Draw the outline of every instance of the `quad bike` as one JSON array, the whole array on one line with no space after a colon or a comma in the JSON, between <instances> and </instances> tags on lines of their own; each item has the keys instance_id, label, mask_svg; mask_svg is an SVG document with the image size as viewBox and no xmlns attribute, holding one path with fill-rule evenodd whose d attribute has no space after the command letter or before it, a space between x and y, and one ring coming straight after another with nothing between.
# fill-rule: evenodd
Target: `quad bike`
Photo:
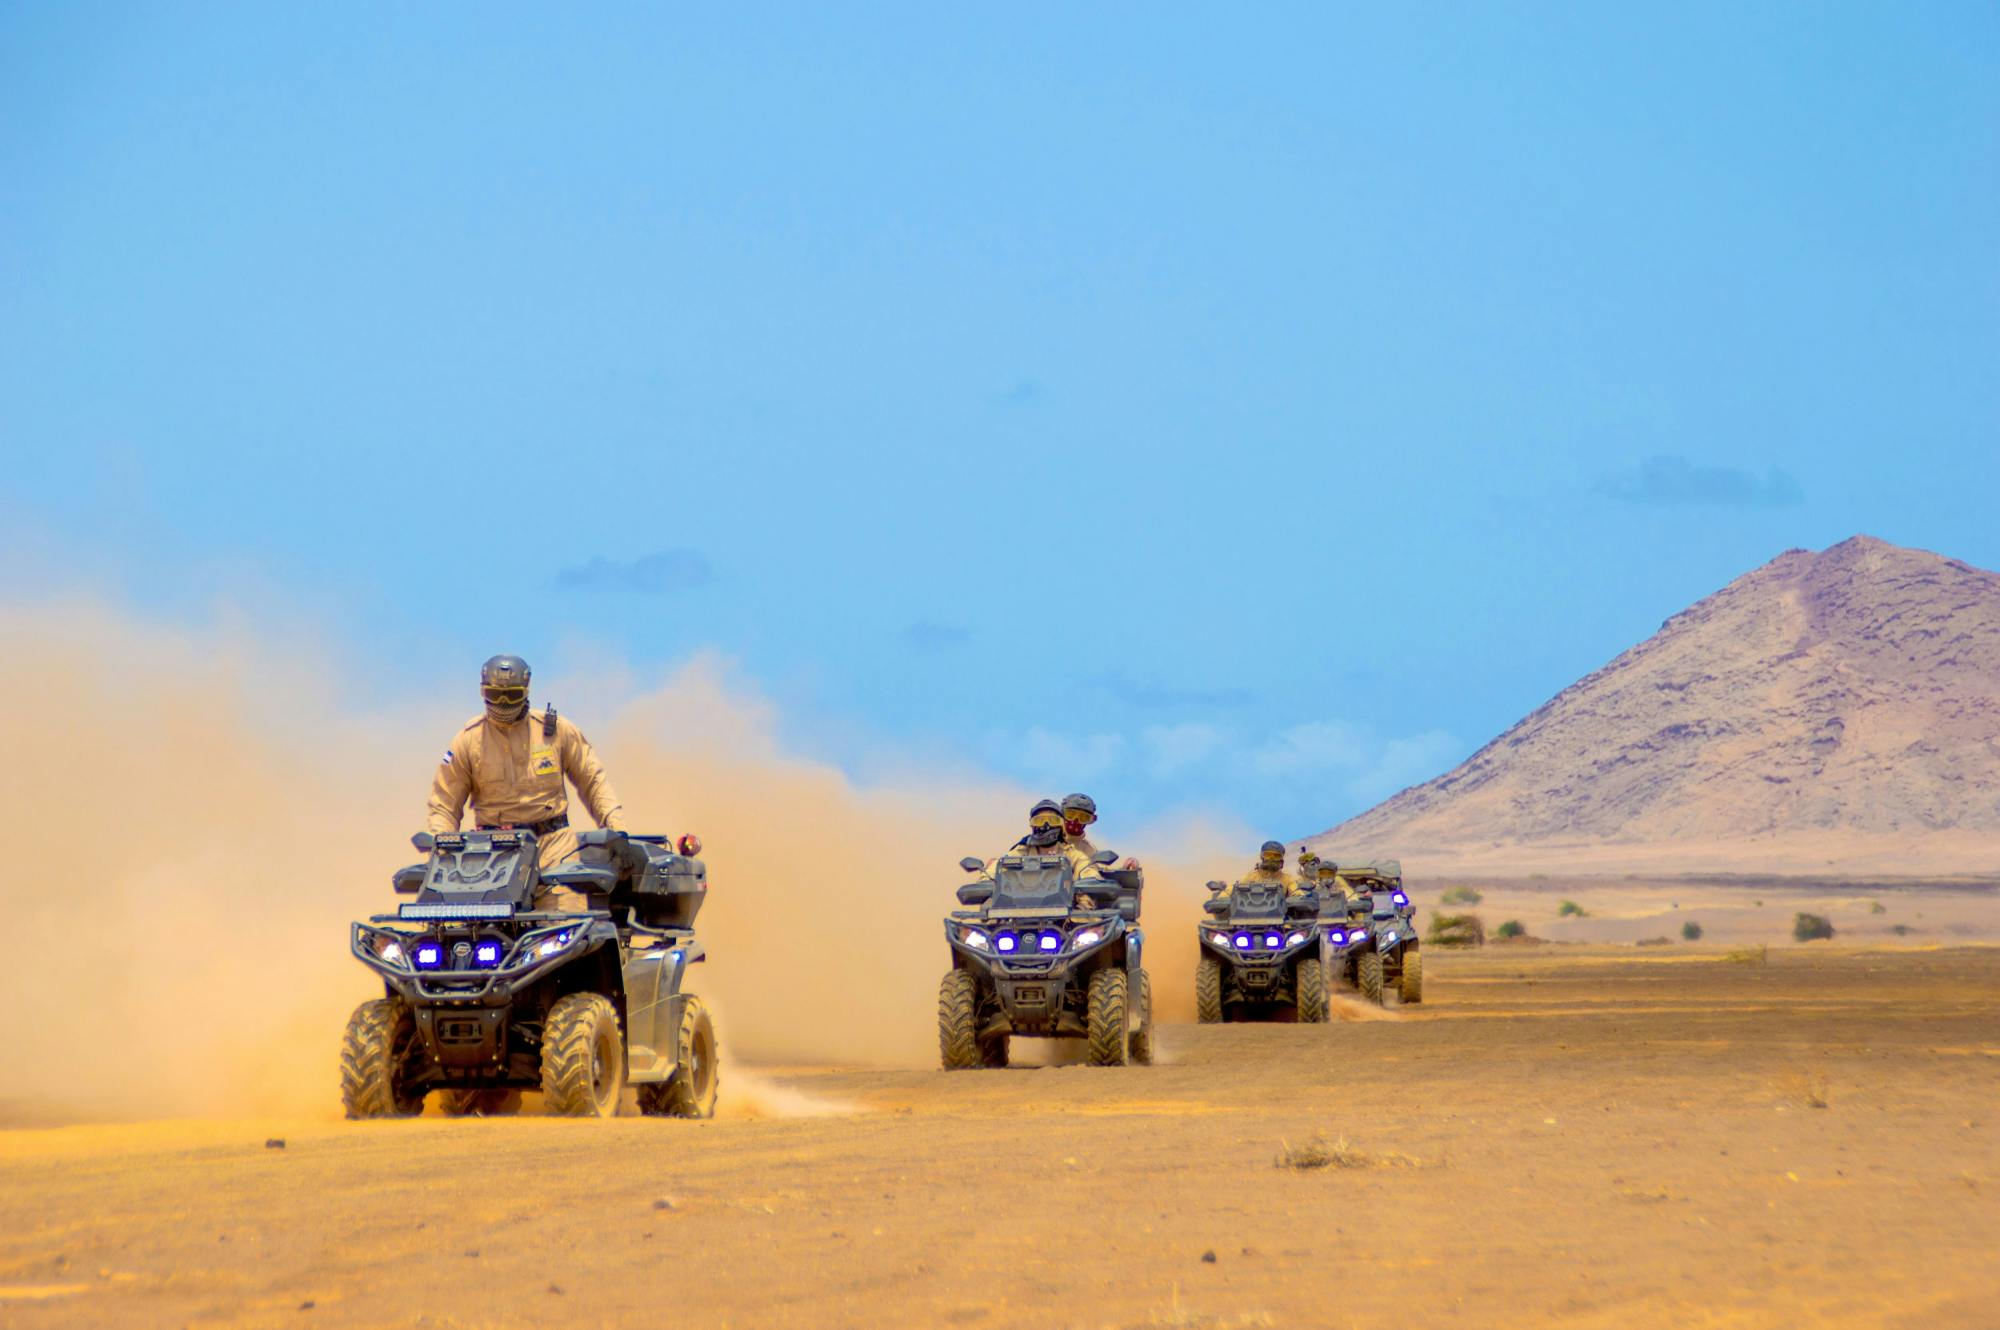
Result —
<instances>
[{"instance_id":1,"label":"quad bike","mask_svg":"<svg viewBox=\"0 0 2000 1330\"><path fill-rule=\"evenodd\" d=\"M1195 981L1197 1019L1201 1023L1279 1019L1288 1016L1301 1023L1321 1023L1328 1019L1327 975L1331 964L1330 941L1320 921L1318 896L1313 890L1288 896L1282 883L1246 879L1231 886L1216 880L1207 884L1212 896L1203 906L1211 921L1198 926L1199 951Z\"/></svg>"},{"instance_id":2,"label":"quad bike","mask_svg":"<svg viewBox=\"0 0 2000 1330\"><path fill-rule=\"evenodd\" d=\"M1104 882L1076 882L1067 857L1016 851L997 859L989 876L978 858L961 860L961 868L983 876L957 888L961 906L943 921L953 966L941 980L938 1011L941 1063L946 1070L1007 1066L1013 1035L1086 1040L1088 1061L1099 1066L1153 1062L1151 982L1142 964L1143 934L1137 925L1144 878L1138 869L1104 871ZM1078 900L1079 889L1093 899L1117 893L1110 908L1094 908ZM1117 855L1103 850L1093 860L1101 866L1116 862Z\"/></svg>"},{"instance_id":3,"label":"quad bike","mask_svg":"<svg viewBox=\"0 0 2000 1330\"><path fill-rule=\"evenodd\" d=\"M1357 989L1365 1000L1382 1006L1386 992L1395 991L1404 1005L1417 1005L1423 1001L1422 960L1414 909L1403 886L1400 865L1395 859L1340 867L1339 877L1348 889L1348 954L1340 978L1343 984Z\"/></svg>"},{"instance_id":4,"label":"quad bike","mask_svg":"<svg viewBox=\"0 0 2000 1330\"><path fill-rule=\"evenodd\" d=\"M399 1117L419 1113L429 1090L443 1091L443 1108L453 1114L506 1111L525 1089L540 1089L550 1113L601 1118L616 1114L625 1085L636 1085L639 1108L652 1116L709 1117L719 1088L713 1023L699 998L683 990L688 966L706 957L691 928L708 889L698 842L604 830L582 833L578 859L541 870L533 831L470 832L413 838L428 859L394 874L395 891L416 897L393 913L352 925L352 953L383 979L384 996L358 1006L348 1023L341 1052L341 1094L348 1118ZM589 908L563 911L534 910L536 891L557 886L583 894Z\"/></svg>"}]
</instances>

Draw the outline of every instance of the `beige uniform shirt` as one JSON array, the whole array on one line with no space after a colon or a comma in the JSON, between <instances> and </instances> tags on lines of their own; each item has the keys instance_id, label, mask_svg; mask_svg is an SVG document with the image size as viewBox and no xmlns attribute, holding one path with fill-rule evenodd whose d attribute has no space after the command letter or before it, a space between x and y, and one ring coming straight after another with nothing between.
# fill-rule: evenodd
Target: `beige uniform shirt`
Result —
<instances>
[{"instance_id":1,"label":"beige uniform shirt","mask_svg":"<svg viewBox=\"0 0 2000 1330\"><path fill-rule=\"evenodd\" d=\"M1304 889L1291 874L1281 869L1272 870L1262 868L1260 864L1242 876L1238 881L1258 883L1276 882L1282 884L1286 897L1300 894Z\"/></svg>"},{"instance_id":2,"label":"beige uniform shirt","mask_svg":"<svg viewBox=\"0 0 2000 1330\"><path fill-rule=\"evenodd\" d=\"M1025 855L1041 855L1062 854L1069 862L1073 871L1073 880L1079 884L1089 881L1102 881L1102 875L1097 865L1091 862L1089 856L1068 843L1062 843L1046 848L1028 846L1024 840L1005 853ZM985 870L988 877L992 875L998 863L998 857L988 862Z\"/></svg>"},{"instance_id":3,"label":"beige uniform shirt","mask_svg":"<svg viewBox=\"0 0 2000 1330\"><path fill-rule=\"evenodd\" d=\"M429 801L428 829L433 835L458 831L469 798L476 824L526 826L568 812L566 781L574 784L581 800L598 826L623 830L622 806L591 746L577 726L558 714L554 736L545 735L545 712L531 709L520 721L502 724L482 714L461 729L437 768Z\"/></svg>"}]
</instances>

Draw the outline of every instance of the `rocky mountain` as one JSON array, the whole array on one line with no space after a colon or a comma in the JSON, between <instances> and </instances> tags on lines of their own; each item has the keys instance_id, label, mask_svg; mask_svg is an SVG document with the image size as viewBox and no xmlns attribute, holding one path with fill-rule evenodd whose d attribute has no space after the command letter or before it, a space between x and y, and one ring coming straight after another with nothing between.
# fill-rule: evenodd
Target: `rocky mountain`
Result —
<instances>
[{"instance_id":1,"label":"rocky mountain","mask_svg":"<svg viewBox=\"0 0 2000 1330\"><path fill-rule=\"evenodd\" d=\"M1859 535L1821 552L1790 550L1666 621L1656 634L1565 690L1451 771L1310 840L1325 854L1400 854L1413 867L1502 873L1549 871L2000 872L2000 574Z\"/></svg>"}]
</instances>

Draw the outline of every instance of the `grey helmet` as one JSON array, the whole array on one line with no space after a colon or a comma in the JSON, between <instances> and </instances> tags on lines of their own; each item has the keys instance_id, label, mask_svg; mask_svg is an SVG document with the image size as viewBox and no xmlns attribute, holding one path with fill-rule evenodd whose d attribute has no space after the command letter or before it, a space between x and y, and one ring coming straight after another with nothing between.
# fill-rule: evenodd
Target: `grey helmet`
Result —
<instances>
[{"instance_id":1,"label":"grey helmet","mask_svg":"<svg viewBox=\"0 0 2000 1330\"><path fill-rule=\"evenodd\" d=\"M520 719L527 711L531 671L527 662L518 656L502 654L491 657L482 665L480 685L487 715L496 721L510 722Z\"/></svg>"},{"instance_id":2,"label":"grey helmet","mask_svg":"<svg viewBox=\"0 0 2000 1330\"><path fill-rule=\"evenodd\" d=\"M1283 868L1287 851L1282 843L1274 840L1268 840L1260 846L1259 861L1262 866L1273 868Z\"/></svg>"},{"instance_id":3,"label":"grey helmet","mask_svg":"<svg viewBox=\"0 0 2000 1330\"><path fill-rule=\"evenodd\" d=\"M1030 830L1026 841L1032 848L1045 849L1054 847L1062 841L1064 832L1061 806L1052 800L1043 799L1030 810Z\"/></svg>"},{"instance_id":4,"label":"grey helmet","mask_svg":"<svg viewBox=\"0 0 2000 1330\"><path fill-rule=\"evenodd\" d=\"M1097 820L1097 810L1094 800L1086 794L1072 792L1061 800L1061 811L1065 820L1067 834L1072 836L1081 835L1086 827Z\"/></svg>"}]
</instances>

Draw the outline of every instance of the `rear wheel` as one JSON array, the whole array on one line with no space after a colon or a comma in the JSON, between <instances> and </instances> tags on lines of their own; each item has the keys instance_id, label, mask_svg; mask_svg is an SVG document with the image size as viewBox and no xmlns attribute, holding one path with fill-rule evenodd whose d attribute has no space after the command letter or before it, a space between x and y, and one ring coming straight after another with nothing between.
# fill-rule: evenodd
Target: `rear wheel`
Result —
<instances>
[{"instance_id":1,"label":"rear wheel","mask_svg":"<svg viewBox=\"0 0 2000 1330\"><path fill-rule=\"evenodd\" d=\"M1358 985L1363 999L1378 1006L1383 1005L1383 961L1379 952L1367 951L1358 956L1356 965Z\"/></svg>"},{"instance_id":2,"label":"rear wheel","mask_svg":"<svg viewBox=\"0 0 2000 1330\"><path fill-rule=\"evenodd\" d=\"M1107 967L1091 974L1088 989L1087 1027L1088 1058L1091 1064L1101 1066L1125 1065L1129 1061L1128 1016L1128 977L1125 970Z\"/></svg>"},{"instance_id":3,"label":"rear wheel","mask_svg":"<svg viewBox=\"0 0 2000 1330\"><path fill-rule=\"evenodd\" d=\"M941 980L938 1003L938 1024L941 1064L945 1070L970 1069L981 1065L981 1051L976 1040L976 1013L977 981L969 971L954 968Z\"/></svg>"},{"instance_id":4,"label":"rear wheel","mask_svg":"<svg viewBox=\"0 0 2000 1330\"><path fill-rule=\"evenodd\" d=\"M414 1116L422 1111L424 1092L407 1088L418 1050L414 1018L409 1008L399 1000L385 998L363 1003L354 1011L344 1033L341 1055L341 1094L346 1117L353 1119Z\"/></svg>"},{"instance_id":5,"label":"rear wheel","mask_svg":"<svg viewBox=\"0 0 2000 1330\"><path fill-rule=\"evenodd\" d=\"M1204 955L1198 963L1195 981L1196 1008L1198 1023L1213 1024L1223 1022L1222 977L1220 962L1213 957Z\"/></svg>"},{"instance_id":6,"label":"rear wheel","mask_svg":"<svg viewBox=\"0 0 2000 1330\"><path fill-rule=\"evenodd\" d=\"M1303 1023L1323 1023L1328 1017L1328 1002L1322 965L1317 957L1308 957L1298 962L1295 978L1295 1001L1297 1020Z\"/></svg>"},{"instance_id":7,"label":"rear wheel","mask_svg":"<svg viewBox=\"0 0 2000 1330\"><path fill-rule=\"evenodd\" d=\"M611 1117L616 1113L625 1082L625 1053L616 1011L608 998L596 993L572 993L558 1000L551 1008L544 1027L541 1063L541 1084L547 1110L554 1115L578 1117Z\"/></svg>"},{"instance_id":8,"label":"rear wheel","mask_svg":"<svg viewBox=\"0 0 2000 1330\"><path fill-rule=\"evenodd\" d=\"M449 1116L497 1116L517 1113L521 1106L522 1098L520 1091L505 1089L461 1089L445 1090L440 1096L442 1111Z\"/></svg>"},{"instance_id":9,"label":"rear wheel","mask_svg":"<svg viewBox=\"0 0 2000 1330\"><path fill-rule=\"evenodd\" d=\"M1403 1003L1411 1005L1422 1004L1422 967L1420 950L1414 947L1404 950L1400 986L1400 996Z\"/></svg>"},{"instance_id":10,"label":"rear wheel","mask_svg":"<svg viewBox=\"0 0 2000 1330\"><path fill-rule=\"evenodd\" d=\"M1129 1040L1130 1060L1137 1065L1150 1066L1154 1060L1154 1036L1152 998L1149 974L1142 968L1137 973L1136 1012Z\"/></svg>"},{"instance_id":11,"label":"rear wheel","mask_svg":"<svg viewBox=\"0 0 2000 1330\"><path fill-rule=\"evenodd\" d=\"M640 1086L638 1097L641 1112L651 1115L690 1118L713 1117L719 1089L719 1062L712 1020L698 997L690 996L685 1001L677 1033L676 1055L677 1063L674 1074L667 1082Z\"/></svg>"}]
</instances>

